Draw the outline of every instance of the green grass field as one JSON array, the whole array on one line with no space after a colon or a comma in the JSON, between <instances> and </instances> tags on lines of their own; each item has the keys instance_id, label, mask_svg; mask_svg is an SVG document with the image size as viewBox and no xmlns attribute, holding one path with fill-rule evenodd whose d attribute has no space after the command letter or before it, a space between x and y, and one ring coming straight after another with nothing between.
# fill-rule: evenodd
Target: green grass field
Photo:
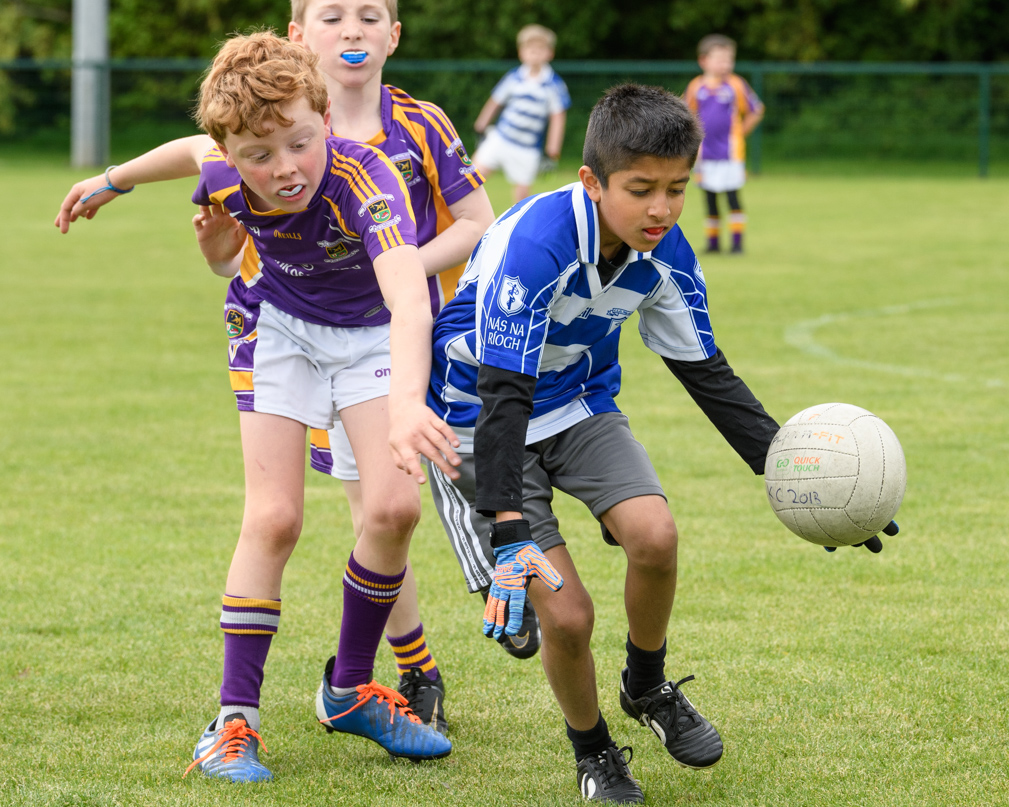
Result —
<instances>
[{"instance_id":1,"label":"green grass field","mask_svg":"<svg viewBox=\"0 0 1009 807\"><path fill-rule=\"evenodd\" d=\"M743 192L751 218L747 255L704 259L716 339L735 368L780 422L808 405L839 399L868 408L892 425L905 449L909 479L897 536L878 557L860 549L828 554L792 535L774 518L755 479L629 326L625 331L623 407L658 468L680 530L680 582L669 635L669 675L697 675L684 690L722 732L726 755L710 772L686 771L673 764L652 734L620 713L616 685L623 660L622 555L601 542L594 522L577 502L560 496L556 506L571 549L596 602L594 645L604 711L618 744L634 745L633 769L652 805L902 805L1009 805L1009 530L1009 405L1009 184L1004 180L789 176L758 177ZM145 187L61 237L51 223L66 189L82 174L34 162L0 162L5 235L0 338L0 805L579 805L570 747L538 661L517 662L480 635L480 599L468 596L428 496L413 550L427 635L447 682L453 754L437 764L393 763L379 747L359 738L326 734L314 720L313 695L339 629L342 569L352 543L349 513L338 483L309 472L304 534L285 575L284 618L265 673L264 733L274 784L237 788L183 773L199 733L215 713L222 644L217 622L225 576L240 524L243 487L237 418L225 371L224 284L203 266L189 226L191 182ZM694 244L701 244L700 192L692 188L682 224ZM376 675L393 682L392 653L381 649ZM491 192L500 211L509 191L495 181Z\"/></svg>"}]
</instances>

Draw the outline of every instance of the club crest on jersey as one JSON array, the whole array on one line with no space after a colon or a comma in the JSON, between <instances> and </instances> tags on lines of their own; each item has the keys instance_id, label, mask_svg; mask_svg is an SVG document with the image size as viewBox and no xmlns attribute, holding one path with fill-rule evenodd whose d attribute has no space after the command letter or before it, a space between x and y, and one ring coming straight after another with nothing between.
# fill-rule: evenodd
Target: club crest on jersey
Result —
<instances>
[{"instance_id":1,"label":"club crest on jersey","mask_svg":"<svg viewBox=\"0 0 1009 807\"><path fill-rule=\"evenodd\" d=\"M412 160L408 157L407 158L394 160L394 164L401 174L404 180L408 182L414 177L414 172Z\"/></svg>"},{"instance_id":2,"label":"club crest on jersey","mask_svg":"<svg viewBox=\"0 0 1009 807\"><path fill-rule=\"evenodd\" d=\"M358 215L362 217L366 209L373 220L379 224L385 223L391 219L392 213L387 202L395 200L395 198L392 194L381 194L370 198L358 209Z\"/></svg>"},{"instance_id":3,"label":"club crest on jersey","mask_svg":"<svg viewBox=\"0 0 1009 807\"><path fill-rule=\"evenodd\" d=\"M513 315L521 311L525 306L524 300L528 290L520 281L518 277L510 276L505 276L498 297L498 304L500 309L509 315Z\"/></svg>"},{"instance_id":4,"label":"club crest on jersey","mask_svg":"<svg viewBox=\"0 0 1009 807\"><path fill-rule=\"evenodd\" d=\"M460 138L455 138L446 150L446 156L451 156L454 151L456 155L464 165L469 166L472 164L470 159Z\"/></svg>"},{"instance_id":5,"label":"club crest on jersey","mask_svg":"<svg viewBox=\"0 0 1009 807\"><path fill-rule=\"evenodd\" d=\"M368 210L373 220L377 223L384 223L391 218L391 211L386 200L381 200L368 205Z\"/></svg>"},{"instance_id":6,"label":"club crest on jersey","mask_svg":"<svg viewBox=\"0 0 1009 807\"><path fill-rule=\"evenodd\" d=\"M229 309L226 314L226 327L228 337L236 337L240 335L244 328L244 317L242 313L234 309Z\"/></svg>"},{"instance_id":7,"label":"club crest on jersey","mask_svg":"<svg viewBox=\"0 0 1009 807\"><path fill-rule=\"evenodd\" d=\"M342 241L332 242L321 241L317 244L324 248L329 258L337 260L345 258L350 255L349 249Z\"/></svg>"}]
</instances>

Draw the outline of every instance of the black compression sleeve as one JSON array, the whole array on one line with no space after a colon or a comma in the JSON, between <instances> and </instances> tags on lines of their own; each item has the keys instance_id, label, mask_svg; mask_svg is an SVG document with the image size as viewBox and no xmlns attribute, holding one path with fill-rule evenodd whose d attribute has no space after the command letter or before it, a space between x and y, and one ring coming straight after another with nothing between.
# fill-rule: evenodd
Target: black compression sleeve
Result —
<instances>
[{"instance_id":1,"label":"black compression sleeve","mask_svg":"<svg viewBox=\"0 0 1009 807\"><path fill-rule=\"evenodd\" d=\"M695 362L673 360L663 357L663 361L730 445L752 469L755 474L762 474L768 448L780 426L766 411L743 381L736 376L719 349L714 357Z\"/></svg>"},{"instance_id":2,"label":"black compression sleeve","mask_svg":"<svg viewBox=\"0 0 1009 807\"><path fill-rule=\"evenodd\" d=\"M476 424L474 440L474 451L476 490L476 508L482 515L493 517L499 511L523 512L523 467L526 433L533 406L533 396L537 378L487 365L481 365L478 374L477 391L483 405Z\"/></svg>"}]
</instances>

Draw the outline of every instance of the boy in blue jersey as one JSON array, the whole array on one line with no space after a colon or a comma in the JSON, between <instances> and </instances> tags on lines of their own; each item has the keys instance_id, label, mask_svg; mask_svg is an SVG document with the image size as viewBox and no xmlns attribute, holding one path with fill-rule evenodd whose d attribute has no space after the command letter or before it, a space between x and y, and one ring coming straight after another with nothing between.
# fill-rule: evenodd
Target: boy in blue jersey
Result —
<instances>
[{"instance_id":1,"label":"boy in blue jersey","mask_svg":"<svg viewBox=\"0 0 1009 807\"><path fill-rule=\"evenodd\" d=\"M613 400L621 386L618 346L621 325L637 310L642 339L664 362L754 472L762 473L765 454L778 426L729 366L713 340L702 270L676 222L703 133L682 100L660 88L625 85L610 90L592 110L578 182L515 205L491 226L471 258L456 295L436 319L429 405L448 422L461 440L461 476L455 480L431 468L439 508L472 592L491 582L483 632L493 637L516 629L527 587L543 626L542 662L574 747L578 787L586 798L614 803L641 803L644 794L629 772L627 748L618 748L599 709L592 652L593 605L566 548L550 506L554 487L581 499L601 522L603 538L626 554L625 605L628 622L627 661L619 680L622 710L654 731L676 762L695 769L713 766L723 754L720 736L679 689L691 676L668 682L664 667L667 628L676 584L677 530L656 472Z\"/></svg>"},{"instance_id":2,"label":"boy in blue jersey","mask_svg":"<svg viewBox=\"0 0 1009 807\"><path fill-rule=\"evenodd\" d=\"M544 150L547 159L555 163L560 156L570 98L566 85L550 66L556 43L556 34L542 25L526 25L517 34L518 55L522 65L509 71L496 85L474 124L475 132L486 135L474 156L474 162L483 175L502 168L508 182L513 185L513 195L516 202L526 197L540 167ZM490 127L491 122L500 111L497 126Z\"/></svg>"}]
</instances>

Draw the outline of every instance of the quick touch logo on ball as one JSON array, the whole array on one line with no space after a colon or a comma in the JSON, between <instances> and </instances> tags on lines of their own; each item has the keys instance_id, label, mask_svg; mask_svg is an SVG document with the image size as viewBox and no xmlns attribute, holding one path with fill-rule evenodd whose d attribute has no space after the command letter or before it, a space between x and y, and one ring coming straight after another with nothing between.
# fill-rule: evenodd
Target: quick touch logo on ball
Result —
<instances>
[{"instance_id":1,"label":"quick touch logo on ball","mask_svg":"<svg viewBox=\"0 0 1009 807\"><path fill-rule=\"evenodd\" d=\"M793 469L797 472L816 472L820 470L820 457L798 456L793 459Z\"/></svg>"}]
</instances>

